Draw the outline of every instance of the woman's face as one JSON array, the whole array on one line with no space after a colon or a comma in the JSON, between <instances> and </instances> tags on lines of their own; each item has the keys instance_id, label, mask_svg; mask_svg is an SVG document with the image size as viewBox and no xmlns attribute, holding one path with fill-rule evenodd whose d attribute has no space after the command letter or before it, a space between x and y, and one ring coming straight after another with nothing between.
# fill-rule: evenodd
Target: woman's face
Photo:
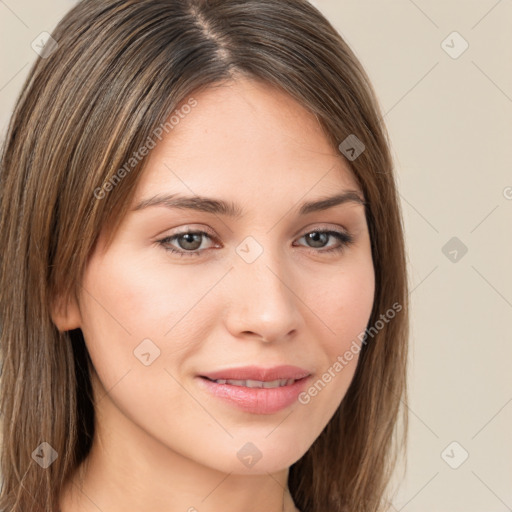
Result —
<instances>
[{"instance_id":1,"label":"woman's face","mask_svg":"<svg viewBox=\"0 0 512 512\"><path fill-rule=\"evenodd\" d=\"M147 167L136 191L135 199L111 246L104 252L103 235L89 262L76 315L96 371L97 413L104 430L158 458L173 453L207 467L232 473L269 472L289 467L306 452L330 420L345 395L356 369L358 353L341 365L340 360L368 324L374 297L374 271L364 206L353 199L325 209L313 208L301 213L302 205L352 190L364 198L344 159L328 142L316 119L288 96L265 84L244 79L194 95L195 107L183 109L177 123L147 155ZM278 388L248 388L247 380L297 379L307 374L301 381ZM226 371L250 365L263 372L226 375ZM135 207L156 196L172 196L169 202ZM283 365L298 367L297 373L278 370L274 375L262 371ZM212 383L203 376L226 377L244 382ZM231 216L223 204L235 205L239 215ZM191 198L179 208L171 205L171 200ZM351 244L345 244L345 233L354 238Z\"/></svg>"}]
</instances>

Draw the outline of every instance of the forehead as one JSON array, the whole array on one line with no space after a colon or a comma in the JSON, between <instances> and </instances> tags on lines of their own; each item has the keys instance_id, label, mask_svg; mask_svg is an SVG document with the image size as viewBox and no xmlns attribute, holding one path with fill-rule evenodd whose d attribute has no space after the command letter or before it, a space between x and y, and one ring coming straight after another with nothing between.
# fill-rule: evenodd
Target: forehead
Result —
<instances>
[{"instance_id":1,"label":"forehead","mask_svg":"<svg viewBox=\"0 0 512 512\"><path fill-rule=\"evenodd\" d=\"M316 117L288 94L264 82L241 79L212 87L190 96L195 100L195 107L181 111L179 105L174 113L173 126L151 150L134 198L134 205L139 203L145 196L171 190L180 193L212 195L229 194L246 195L246 200L252 200L258 193L267 196L276 194L276 199L284 195L300 197L314 188L316 192L324 194L336 189L359 189L353 172L338 150L331 145Z\"/></svg>"}]
</instances>

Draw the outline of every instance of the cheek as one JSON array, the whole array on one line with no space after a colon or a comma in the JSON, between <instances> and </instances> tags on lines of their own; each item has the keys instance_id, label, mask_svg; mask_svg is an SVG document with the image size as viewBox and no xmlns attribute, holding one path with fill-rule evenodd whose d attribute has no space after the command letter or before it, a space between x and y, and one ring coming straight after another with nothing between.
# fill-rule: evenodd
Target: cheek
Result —
<instances>
[{"instance_id":1,"label":"cheek","mask_svg":"<svg viewBox=\"0 0 512 512\"><path fill-rule=\"evenodd\" d=\"M173 265L166 266L162 261L156 262L148 258L138 258L134 255L127 254L128 250L123 254L119 250L111 253L99 263L91 263L85 278L85 286L94 300L106 310L103 314L92 304L101 321L105 320L110 324L114 319L125 328L124 333L129 332L136 337L153 335L161 338L189 312L193 310L194 306L215 280L215 276L198 280L185 266Z\"/></svg>"},{"instance_id":2,"label":"cheek","mask_svg":"<svg viewBox=\"0 0 512 512\"><path fill-rule=\"evenodd\" d=\"M172 418L194 404L173 377L180 379L181 375L176 371L199 346L199 340L204 339L197 330L205 328L199 317L205 312L200 303L194 306L211 284L204 286L192 285L190 272L184 272L179 267L162 273L162 266L146 264L112 252L100 261L91 261L84 278L83 288L88 291L82 295L82 329L91 359L102 386L120 409L137 424L144 417L149 425L158 423L159 416L165 409L165 418L172 424Z\"/></svg>"},{"instance_id":3,"label":"cheek","mask_svg":"<svg viewBox=\"0 0 512 512\"><path fill-rule=\"evenodd\" d=\"M317 355L319 363L315 377L299 396L298 401L304 412L308 417L308 429L318 435L333 416L345 396L354 376L358 363L362 337L370 317L374 299L374 279L373 266L359 261L357 265L346 267L334 276L332 273L329 281L316 288L316 293L310 293L308 299L316 316L314 331L323 335L317 337Z\"/></svg>"},{"instance_id":4,"label":"cheek","mask_svg":"<svg viewBox=\"0 0 512 512\"><path fill-rule=\"evenodd\" d=\"M85 290L81 306L82 318L82 330L86 339L89 352L97 371L105 377L104 386L112 385L131 368L140 369L142 354L150 353L151 366L160 368L178 366L191 353L198 349L200 341L215 318L215 310L205 296L220 278L216 273L210 272L201 277L190 271L191 267L176 265L166 266L149 260L139 259L117 249L101 260L91 260L84 277L83 286Z\"/></svg>"},{"instance_id":5,"label":"cheek","mask_svg":"<svg viewBox=\"0 0 512 512\"><path fill-rule=\"evenodd\" d=\"M363 336L368 324L373 306L375 289L375 280L373 264L370 258L364 257L349 263L335 274L331 273L330 279L316 288L317 293L311 294L308 300L318 317L317 331L325 334L318 340L322 347L323 360L317 376L321 380L312 392L313 396L328 386L329 389L320 400L327 407L325 411L329 416L333 412L345 394L351 382L356 369L362 344Z\"/></svg>"},{"instance_id":6,"label":"cheek","mask_svg":"<svg viewBox=\"0 0 512 512\"><path fill-rule=\"evenodd\" d=\"M335 273L331 272L324 280L316 280L316 293L309 293L308 302L313 305L312 308L326 328L322 331L328 333L325 338L326 348L331 358L335 357L348 346L366 329L373 307L375 288L375 282L374 269L371 259L366 255L361 258L355 258Z\"/></svg>"}]
</instances>

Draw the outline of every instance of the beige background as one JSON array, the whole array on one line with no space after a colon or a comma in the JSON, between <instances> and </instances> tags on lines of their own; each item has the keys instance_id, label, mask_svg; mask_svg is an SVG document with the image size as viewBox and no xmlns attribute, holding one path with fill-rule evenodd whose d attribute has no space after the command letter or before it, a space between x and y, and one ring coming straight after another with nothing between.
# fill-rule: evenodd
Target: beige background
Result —
<instances>
[{"instance_id":1,"label":"beige background","mask_svg":"<svg viewBox=\"0 0 512 512\"><path fill-rule=\"evenodd\" d=\"M510 369L512 358L512 228L512 4L510 0L433 1L419 0L317 0L313 2L327 16L360 58L375 86L391 136L406 227L411 282L412 326L410 377L410 442L406 475L393 502L394 509L406 512L503 512L512 510L512 379ZM36 56L30 44L43 31L50 32L64 13L75 3L70 1L0 0L0 127L2 138L14 101ZM469 46L462 54L452 59L463 47L464 39ZM459 465L467 451L469 457L455 469L449 466ZM453 236L455 245L444 247ZM468 248L463 256L461 244Z\"/></svg>"}]
</instances>

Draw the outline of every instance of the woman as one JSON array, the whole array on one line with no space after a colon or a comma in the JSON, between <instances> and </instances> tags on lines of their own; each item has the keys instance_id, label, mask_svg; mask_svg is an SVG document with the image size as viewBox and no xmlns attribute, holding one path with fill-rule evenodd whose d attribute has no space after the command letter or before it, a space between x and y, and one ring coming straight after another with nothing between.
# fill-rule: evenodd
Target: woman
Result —
<instances>
[{"instance_id":1,"label":"woman","mask_svg":"<svg viewBox=\"0 0 512 512\"><path fill-rule=\"evenodd\" d=\"M408 299L402 222L387 137L375 95L361 64L337 32L317 10L304 0L83 0L64 17L30 73L14 111L2 152L1 175L0 240L3 250L0 279L3 432L1 462L3 481L0 508L5 511L232 511L386 511L388 483L401 448L405 447L407 418L399 403L406 398ZM401 410L403 433L397 434Z\"/></svg>"}]
</instances>

